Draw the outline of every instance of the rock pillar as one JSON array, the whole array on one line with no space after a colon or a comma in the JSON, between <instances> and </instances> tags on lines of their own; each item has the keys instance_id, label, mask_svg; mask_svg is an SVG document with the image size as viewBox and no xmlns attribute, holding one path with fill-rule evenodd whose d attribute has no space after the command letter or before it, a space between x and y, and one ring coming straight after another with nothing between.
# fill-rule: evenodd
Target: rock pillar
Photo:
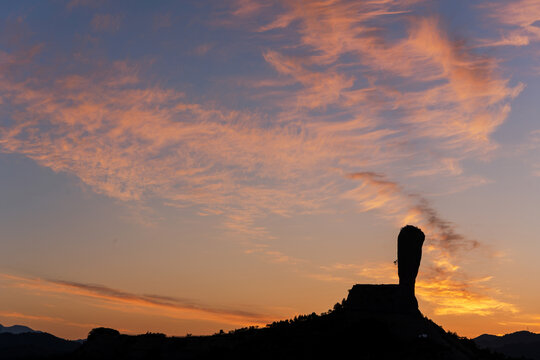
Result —
<instances>
[{"instance_id":1,"label":"rock pillar","mask_svg":"<svg viewBox=\"0 0 540 360\"><path fill-rule=\"evenodd\" d=\"M412 297L416 303L415 292L415 283L420 264L422 252L422 246L425 239L425 235L419 228L409 225L402 228L398 236L398 266L399 284L407 296L412 296Z\"/></svg>"}]
</instances>

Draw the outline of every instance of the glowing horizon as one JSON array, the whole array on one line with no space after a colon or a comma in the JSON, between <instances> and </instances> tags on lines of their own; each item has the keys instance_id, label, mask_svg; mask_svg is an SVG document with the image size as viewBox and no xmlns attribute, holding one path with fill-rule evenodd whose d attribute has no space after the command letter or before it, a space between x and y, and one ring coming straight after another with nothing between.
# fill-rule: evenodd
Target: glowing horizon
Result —
<instances>
[{"instance_id":1,"label":"glowing horizon","mask_svg":"<svg viewBox=\"0 0 540 360\"><path fill-rule=\"evenodd\" d=\"M65 0L56 2L0 4L4 34L0 38L0 141L2 230L0 324L23 324L67 338L83 338L92 327L106 326L130 333L152 331L176 335L212 333L330 309L354 283L396 282L395 243L400 226L417 224L427 235L416 291L422 312L447 329L466 336L522 330L540 331L539 291L527 281L538 271L536 205L540 197L540 126L536 123L540 68L534 60L540 53L540 2L531 0L438 3L424 0L362 2L341 0L283 1L248 0L167 2Z\"/></svg>"}]
</instances>

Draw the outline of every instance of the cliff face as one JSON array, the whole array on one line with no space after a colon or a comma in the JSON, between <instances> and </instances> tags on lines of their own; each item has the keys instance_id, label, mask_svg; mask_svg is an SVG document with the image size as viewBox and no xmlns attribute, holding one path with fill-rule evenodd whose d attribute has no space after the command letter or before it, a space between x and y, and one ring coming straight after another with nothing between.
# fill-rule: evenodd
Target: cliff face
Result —
<instances>
[{"instance_id":1,"label":"cliff face","mask_svg":"<svg viewBox=\"0 0 540 360\"><path fill-rule=\"evenodd\" d=\"M350 290L344 306L353 312L364 313L410 314L420 314L416 298L411 294L409 290L400 285L386 284L381 285L363 284L356 284Z\"/></svg>"}]
</instances>

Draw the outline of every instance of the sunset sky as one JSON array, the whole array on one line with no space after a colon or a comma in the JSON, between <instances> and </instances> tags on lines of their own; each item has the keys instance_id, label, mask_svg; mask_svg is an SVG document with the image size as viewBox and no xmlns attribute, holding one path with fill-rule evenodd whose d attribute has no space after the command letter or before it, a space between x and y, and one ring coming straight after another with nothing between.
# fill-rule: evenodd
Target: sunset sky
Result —
<instances>
[{"instance_id":1,"label":"sunset sky","mask_svg":"<svg viewBox=\"0 0 540 360\"><path fill-rule=\"evenodd\" d=\"M89 330L102 325L128 333L162 332L169 335L206 334L329 310L356 283L397 283L396 240L401 225L415 224L427 233L416 293L423 313L445 328L464 336L499 334L526 329L540 333L540 121L540 1L304 0L227 0L141 1L72 0L28 1L0 1L0 324L21 324L70 339L85 338Z\"/></svg>"}]
</instances>

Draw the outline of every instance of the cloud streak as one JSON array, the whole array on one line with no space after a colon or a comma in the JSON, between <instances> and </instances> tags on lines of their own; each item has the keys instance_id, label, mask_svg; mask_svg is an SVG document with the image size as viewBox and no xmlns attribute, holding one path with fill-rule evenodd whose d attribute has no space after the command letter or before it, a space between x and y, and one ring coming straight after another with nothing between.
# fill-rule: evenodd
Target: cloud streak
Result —
<instances>
[{"instance_id":1,"label":"cloud streak","mask_svg":"<svg viewBox=\"0 0 540 360\"><path fill-rule=\"evenodd\" d=\"M443 219L431 205L427 199L421 195L407 192L397 183L386 179L384 175L371 172L359 172L345 175L348 179L361 181L361 185L343 196L357 201L362 211L378 210L383 215L395 217L398 221L399 225L403 226L409 223L418 223L432 235L428 243L444 250L451 254L474 249L480 245L478 241L467 239L456 231L455 224Z\"/></svg>"},{"instance_id":2,"label":"cloud streak","mask_svg":"<svg viewBox=\"0 0 540 360\"><path fill-rule=\"evenodd\" d=\"M7 274L0 275L9 286L24 289L33 292L39 292L69 296L81 296L96 301L96 307L100 304L115 306L116 310L120 305L124 311L136 312L142 309L167 317L185 319L194 319L214 321L237 325L263 325L276 319L267 315L243 310L223 309L206 306L191 300L157 295L139 295L96 284L88 284L66 281L24 277Z\"/></svg>"}]
</instances>

